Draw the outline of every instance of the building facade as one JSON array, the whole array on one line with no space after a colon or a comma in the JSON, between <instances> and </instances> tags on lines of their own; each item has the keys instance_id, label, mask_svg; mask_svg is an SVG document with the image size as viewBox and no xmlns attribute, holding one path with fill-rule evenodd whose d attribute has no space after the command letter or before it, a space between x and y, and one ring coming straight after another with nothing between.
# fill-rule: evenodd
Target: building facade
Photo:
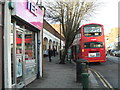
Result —
<instances>
[{"instance_id":1,"label":"building facade","mask_svg":"<svg viewBox=\"0 0 120 90\"><path fill-rule=\"evenodd\" d=\"M33 2L26 0L21 0L23 1L16 0L14 3L7 0L5 0L4 3L4 41L4 46L1 46L1 43L0 46L1 47L4 47L4 64L2 64L4 66L4 88L21 88L24 86L25 86L37 78L43 77L42 76L42 39L43 21L43 11ZM0 32L0 42L2 42L1 34ZM3 77L3 76L0 76L0 84L1 82L1 77ZM2 60L0 56L0 64ZM0 53L2 52L1 48L0 47ZM1 65L0 66L0 70L1 68L2 70ZM0 6L1 8L1 4ZM1 9L0 11L1 13ZM1 33L1 29L0 30ZM1 53L0 55L2 55ZM2 85L1 83L0 85ZM0 20L1 21L1 18ZM1 23L0 24L1 25ZM0 27L1 28L1 26Z\"/></svg>"},{"instance_id":2,"label":"building facade","mask_svg":"<svg viewBox=\"0 0 120 90\"><path fill-rule=\"evenodd\" d=\"M55 28L58 33L61 33L62 36L64 37L64 35L63 35L63 30L62 30L62 27L61 24L51 24L52 27ZM61 29L61 30L60 29ZM61 32L60 32L61 31Z\"/></svg>"},{"instance_id":3,"label":"building facade","mask_svg":"<svg viewBox=\"0 0 120 90\"><path fill-rule=\"evenodd\" d=\"M39 78L43 76L43 52L49 48L49 47L53 48L57 48L56 49L58 53L60 49L60 41L63 48L64 44L63 40L65 39L50 25L50 24L45 21L44 24L44 30L43 27L43 19L44 15L43 12L35 3L28 0L21 0L23 1L16 0L14 3L8 0L3 0L3 2L0 2L0 74L0 89L5 88L21 88L25 86L37 78Z\"/></svg>"},{"instance_id":4,"label":"building facade","mask_svg":"<svg viewBox=\"0 0 120 90\"><path fill-rule=\"evenodd\" d=\"M44 23L43 36L43 51L44 55L47 55L48 53L47 49L48 50L49 48L53 49L54 48L58 54L60 51L60 49L63 49L64 43L64 37L60 35L61 34L57 32L56 28L53 28L51 24L50 24L46 21L44 19ZM60 41L61 43L61 48L60 45Z\"/></svg>"},{"instance_id":5,"label":"building facade","mask_svg":"<svg viewBox=\"0 0 120 90\"><path fill-rule=\"evenodd\" d=\"M120 27L118 30L118 45L120 51Z\"/></svg>"},{"instance_id":6,"label":"building facade","mask_svg":"<svg viewBox=\"0 0 120 90\"><path fill-rule=\"evenodd\" d=\"M53 51L53 48L57 51L55 52L59 54L60 48L60 39L49 32L45 29L43 29L43 53L44 55L48 55L48 50L50 47ZM63 49L64 43L65 42L61 41L61 46L62 44L61 49Z\"/></svg>"},{"instance_id":7,"label":"building facade","mask_svg":"<svg viewBox=\"0 0 120 90\"><path fill-rule=\"evenodd\" d=\"M111 31L107 36L107 43L106 41L107 45L106 43L108 49L117 49L118 47L118 32L119 28L112 28Z\"/></svg>"}]
</instances>

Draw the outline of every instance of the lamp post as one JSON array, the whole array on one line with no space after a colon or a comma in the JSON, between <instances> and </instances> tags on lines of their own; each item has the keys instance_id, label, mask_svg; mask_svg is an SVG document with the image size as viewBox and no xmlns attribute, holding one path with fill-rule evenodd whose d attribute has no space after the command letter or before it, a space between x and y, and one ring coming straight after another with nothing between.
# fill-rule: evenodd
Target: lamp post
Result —
<instances>
[{"instance_id":1,"label":"lamp post","mask_svg":"<svg viewBox=\"0 0 120 90\"><path fill-rule=\"evenodd\" d=\"M42 36L41 34L42 40L42 75L40 76L43 76L43 71L44 63L43 50L43 27L42 30ZM44 20L46 8L43 6L39 6L39 9L40 7L43 12L43 23L44 25Z\"/></svg>"},{"instance_id":2,"label":"lamp post","mask_svg":"<svg viewBox=\"0 0 120 90\"><path fill-rule=\"evenodd\" d=\"M44 68L43 64L43 60L44 62L43 57L43 26L42 29L39 35L38 36L40 37L41 45L41 49L40 47L41 53L41 55L39 52L40 56L38 55L39 58L38 63L38 74L37 78L43 77L43 66ZM43 5L42 7L42 3L41 0L40 1L40 4L38 4L38 2L39 0L38 0L36 4L37 4L39 8L43 11L43 22L44 22L45 13L46 9ZM41 61L40 59L41 56ZM43 23L43 24L44 24L45 23ZM41 67L40 68L40 66L41 66Z\"/></svg>"},{"instance_id":3,"label":"lamp post","mask_svg":"<svg viewBox=\"0 0 120 90\"><path fill-rule=\"evenodd\" d=\"M60 61L61 59L61 22L60 24Z\"/></svg>"}]
</instances>

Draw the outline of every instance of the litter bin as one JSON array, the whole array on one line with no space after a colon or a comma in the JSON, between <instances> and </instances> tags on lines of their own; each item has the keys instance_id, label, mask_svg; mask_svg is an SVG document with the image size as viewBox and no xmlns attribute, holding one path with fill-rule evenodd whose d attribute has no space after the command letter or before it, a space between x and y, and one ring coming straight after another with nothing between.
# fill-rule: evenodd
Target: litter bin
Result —
<instances>
[{"instance_id":1,"label":"litter bin","mask_svg":"<svg viewBox=\"0 0 120 90\"><path fill-rule=\"evenodd\" d=\"M91 74L87 73L82 73L82 80L83 90L88 90L89 86L89 75Z\"/></svg>"},{"instance_id":2,"label":"litter bin","mask_svg":"<svg viewBox=\"0 0 120 90\"><path fill-rule=\"evenodd\" d=\"M77 59L76 66L76 81L81 83L82 75L82 73L87 73L88 71L88 61L83 59L79 59L78 61Z\"/></svg>"}]
</instances>

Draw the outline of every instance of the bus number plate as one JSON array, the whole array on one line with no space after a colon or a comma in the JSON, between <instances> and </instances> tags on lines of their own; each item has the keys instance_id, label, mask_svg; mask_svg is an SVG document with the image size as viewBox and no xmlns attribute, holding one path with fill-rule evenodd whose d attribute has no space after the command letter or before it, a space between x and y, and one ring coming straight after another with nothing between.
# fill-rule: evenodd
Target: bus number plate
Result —
<instances>
[{"instance_id":1,"label":"bus number plate","mask_svg":"<svg viewBox=\"0 0 120 90\"><path fill-rule=\"evenodd\" d=\"M100 57L100 53L90 53L89 52L88 57Z\"/></svg>"}]
</instances>

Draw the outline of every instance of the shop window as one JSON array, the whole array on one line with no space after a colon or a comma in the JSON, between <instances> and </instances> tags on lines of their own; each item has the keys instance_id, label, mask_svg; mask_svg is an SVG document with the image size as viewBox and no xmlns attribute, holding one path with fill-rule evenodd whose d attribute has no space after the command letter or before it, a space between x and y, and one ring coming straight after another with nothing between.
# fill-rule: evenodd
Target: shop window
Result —
<instances>
[{"instance_id":1,"label":"shop window","mask_svg":"<svg viewBox=\"0 0 120 90\"><path fill-rule=\"evenodd\" d=\"M36 74L36 66L35 62L36 64L35 55L35 33L31 31L27 30L25 32L25 40L24 38L25 46L25 67L26 65L25 74L25 78L28 79L32 77L32 76Z\"/></svg>"},{"instance_id":2,"label":"shop window","mask_svg":"<svg viewBox=\"0 0 120 90\"><path fill-rule=\"evenodd\" d=\"M25 58L26 62L30 60L36 60L35 59L35 33L27 30L25 32L25 42L24 40L25 44ZM32 61L30 61L30 62L31 62Z\"/></svg>"},{"instance_id":3,"label":"shop window","mask_svg":"<svg viewBox=\"0 0 120 90\"><path fill-rule=\"evenodd\" d=\"M22 40L23 36L23 32L21 30L17 29L16 32L16 59L15 57L16 63L16 72L17 80L17 84L20 84L23 80L23 60L22 56L23 52L22 54L23 50L22 51L23 47L22 48L23 43ZM18 27L18 26L17 25L17 27Z\"/></svg>"}]
</instances>

